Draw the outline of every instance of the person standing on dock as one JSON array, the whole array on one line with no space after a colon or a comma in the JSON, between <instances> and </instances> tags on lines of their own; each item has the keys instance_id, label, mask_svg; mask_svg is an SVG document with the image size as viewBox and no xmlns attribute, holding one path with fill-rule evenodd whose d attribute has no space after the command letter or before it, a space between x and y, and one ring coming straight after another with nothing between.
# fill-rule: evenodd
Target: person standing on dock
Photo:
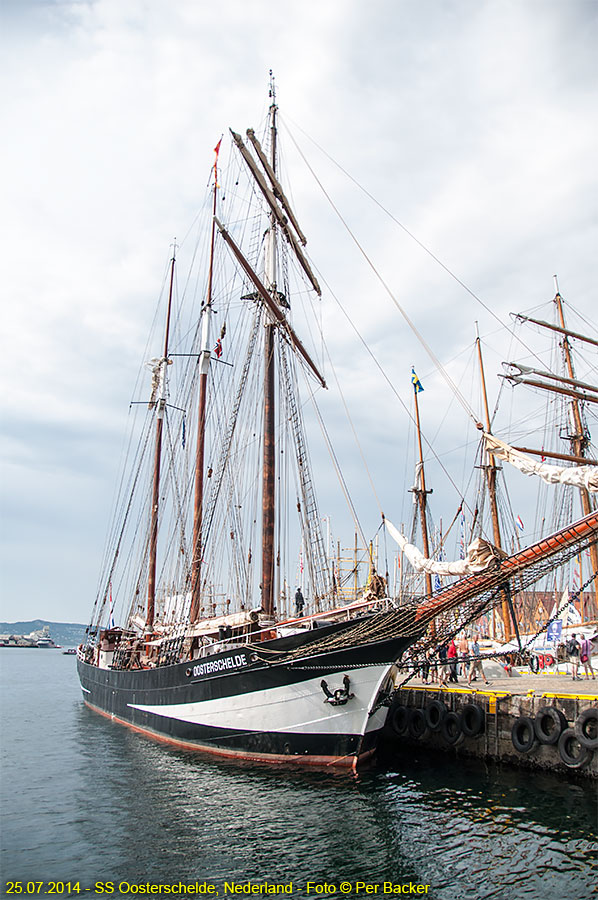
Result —
<instances>
[{"instance_id":1,"label":"person standing on dock","mask_svg":"<svg viewBox=\"0 0 598 900\"><path fill-rule=\"evenodd\" d=\"M572 680L582 680L578 675L580 656L580 647L575 633L572 633L566 644L566 649L572 669Z\"/></svg>"},{"instance_id":2,"label":"person standing on dock","mask_svg":"<svg viewBox=\"0 0 598 900\"><path fill-rule=\"evenodd\" d=\"M592 665L592 653L593 649L592 642L589 638L585 637L581 640L580 647L580 660L584 670L586 680L589 680L589 675L591 674L592 679L595 680L595 674Z\"/></svg>"},{"instance_id":3,"label":"person standing on dock","mask_svg":"<svg viewBox=\"0 0 598 900\"><path fill-rule=\"evenodd\" d=\"M457 657L458 651L454 639L451 639L449 644L447 653L450 673L449 676L449 682L454 683L458 683L457 672Z\"/></svg>"},{"instance_id":4,"label":"person standing on dock","mask_svg":"<svg viewBox=\"0 0 598 900\"><path fill-rule=\"evenodd\" d=\"M469 649L467 636L465 632L462 632L458 642L458 655L460 662L460 673L463 677L467 675L468 665L468 651Z\"/></svg>"},{"instance_id":5,"label":"person standing on dock","mask_svg":"<svg viewBox=\"0 0 598 900\"><path fill-rule=\"evenodd\" d=\"M422 682L427 685L430 669L430 664L427 653L426 654L425 650L421 657L420 667Z\"/></svg>"},{"instance_id":6,"label":"person standing on dock","mask_svg":"<svg viewBox=\"0 0 598 900\"><path fill-rule=\"evenodd\" d=\"M425 654L427 658L429 666L429 671L430 683L436 683L438 680L438 673L437 662L434 655L434 651L430 646Z\"/></svg>"},{"instance_id":7,"label":"person standing on dock","mask_svg":"<svg viewBox=\"0 0 598 900\"><path fill-rule=\"evenodd\" d=\"M437 652L440 663L440 678L439 680L440 686L447 686L450 675L450 667L448 659L448 648L446 643L439 646Z\"/></svg>"},{"instance_id":8,"label":"person standing on dock","mask_svg":"<svg viewBox=\"0 0 598 900\"><path fill-rule=\"evenodd\" d=\"M489 684L484 672L481 659L479 643L478 642L477 635L475 635L469 646L469 651L471 660L468 678L468 684L469 686L478 673L484 680L485 684Z\"/></svg>"}]
</instances>

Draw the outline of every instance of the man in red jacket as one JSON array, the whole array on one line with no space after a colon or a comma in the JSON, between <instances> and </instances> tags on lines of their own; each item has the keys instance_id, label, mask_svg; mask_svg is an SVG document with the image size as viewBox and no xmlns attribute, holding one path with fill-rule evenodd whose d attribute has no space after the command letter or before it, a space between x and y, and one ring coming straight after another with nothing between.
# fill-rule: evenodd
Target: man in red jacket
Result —
<instances>
[{"instance_id":1,"label":"man in red jacket","mask_svg":"<svg viewBox=\"0 0 598 900\"><path fill-rule=\"evenodd\" d=\"M448 682L458 683L457 672L457 661L458 651L454 639L451 639L448 648L447 654L450 671Z\"/></svg>"}]
</instances>

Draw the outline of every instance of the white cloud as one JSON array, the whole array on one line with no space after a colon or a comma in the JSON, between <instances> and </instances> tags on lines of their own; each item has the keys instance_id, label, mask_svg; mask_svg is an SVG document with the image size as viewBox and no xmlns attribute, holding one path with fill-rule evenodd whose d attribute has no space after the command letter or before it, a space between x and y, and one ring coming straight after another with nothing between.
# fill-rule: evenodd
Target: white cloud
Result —
<instances>
[{"instance_id":1,"label":"white cloud","mask_svg":"<svg viewBox=\"0 0 598 900\"><path fill-rule=\"evenodd\" d=\"M268 69L275 69L281 114L382 275L441 361L455 357L474 337L474 319L496 345L493 360L509 342L497 332L497 320L335 169L298 129L312 135L505 322L509 311L534 306L552 296L552 274L559 272L562 293L591 320L596 279L595 78L595 16L584 2L407 2L341 0L284 4L234 2L165 4L156 0L98 0L91 2L16 4L8 11L0 68L10 90L3 91L2 236L6 384L3 400L11 472L5 480L15 524L7 523L12 546L25 547L20 559L44 542L44 562L28 572L22 617L84 618L95 585L94 552L99 560L107 475L106 444L116 444L128 397L122 387L134 379L174 236L182 238L202 197L217 139L227 129L258 125L266 112ZM433 434L450 401L429 360L308 175L297 171L297 153L287 138L284 155L295 175L293 198L309 237L309 252L383 362L407 405L410 401L408 376L413 363L426 383L426 430ZM397 457L401 480L408 421L392 392L373 378L375 368L326 297L322 313L358 418L373 412L372 433L380 442L389 421L388 446L375 469L382 485ZM6 618L11 619L10 599L23 580L21 566L8 570ZM447 440L465 428L458 405L446 426ZM66 585L61 572L65 540L70 543L72 564ZM61 582L53 612L48 606L48 586ZM441 509L445 494L437 487L434 499ZM403 484L393 487L393 503L402 495ZM42 535L35 522L53 522Z\"/></svg>"}]
</instances>

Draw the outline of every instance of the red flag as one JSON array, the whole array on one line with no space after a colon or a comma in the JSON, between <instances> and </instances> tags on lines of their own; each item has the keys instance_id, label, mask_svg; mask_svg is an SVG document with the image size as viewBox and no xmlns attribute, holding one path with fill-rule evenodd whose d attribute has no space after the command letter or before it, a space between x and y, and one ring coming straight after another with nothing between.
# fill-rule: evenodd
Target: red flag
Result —
<instances>
[{"instance_id":1,"label":"red flag","mask_svg":"<svg viewBox=\"0 0 598 900\"><path fill-rule=\"evenodd\" d=\"M220 339L218 339L216 343L216 345L214 349L214 352L217 358L220 358L222 354L222 344Z\"/></svg>"},{"instance_id":2,"label":"red flag","mask_svg":"<svg viewBox=\"0 0 598 900\"><path fill-rule=\"evenodd\" d=\"M215 157L213 166L214 176L215 182L218 187L217 172L217 167L218 157L222 140L222 136L214 149Z\"/></svg>"}]
</instances>

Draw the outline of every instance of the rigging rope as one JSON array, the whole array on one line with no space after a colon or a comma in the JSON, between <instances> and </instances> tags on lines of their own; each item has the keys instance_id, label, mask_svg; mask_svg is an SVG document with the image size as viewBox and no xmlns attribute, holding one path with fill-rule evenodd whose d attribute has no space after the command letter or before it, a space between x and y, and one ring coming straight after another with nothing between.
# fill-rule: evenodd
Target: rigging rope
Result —
<instances>
[{"instance_id":1,"label":"rigging rope","mask_svg":"<svg viewBox=\"0 0 598 900\"><path fill-rule=\"evenodd\" d=\"M443 378L462 406L466 413L473 421L478 428L483 428L479 418L469 405L466 399L462 394L427 342L376 267L373 261L363 247L318 177L290 132L291 139L304 162L337 216L378 280L407 323Z\"/></svg>"},{"instance_id":2,"label":"rigging rope","mask_svg":"<svg viewBox=\"0 0 598 900\"><path fill-rule=\"evenodd\" d=\"M335 166L361 191L377 206L411 239L453 279L505 329L510 330L494 311L461 279L401 222L387 209L340 164L322 147L295 122L294 124L317 148ZM310 165L289 128L283 120L283 124L291 140L317 183L342 223L366 260L430 357L435 362L448 385L452 385L450 377L437 361L435 356L379 274L371 261L361 246ZM457 390L456 395L467 412L477 425L475 414L468 408L465 400ZM526 351L540 361L540 358L521 338L517 338Z\"/></svg>"},{"instance_id":3,"label":"rigging rope","mask_svg":"<svg viewBox=\"0 0 598 900\"><path fill-rule=\"evenodd\" d=\"M436 621L436 643L444 621L446 634L456 633L468 624L502 603L505 584L517 577L518 583L517 593L529 587L544 576L547 572L563 565L597 539L595 533L567 544L564 537L565 546L540 562L511 572L506 571L501 563L494 572L485 573L481 576L471 576L463 581L464 593L453 589L458 583L442 592L431 601L421 602L422 598L418 598L409 605L367 617L341 631L315 640L307 646L288 650L278 650L255 644L251 646L257 658L263 661L282 661L291 663L294 659L305 658L400 637L412 638L423 635L431 621ZM443 601L443 594L447 594L447 599ZM517 564L526 566L526 561Z\"/></svg>"}]
</instances>

